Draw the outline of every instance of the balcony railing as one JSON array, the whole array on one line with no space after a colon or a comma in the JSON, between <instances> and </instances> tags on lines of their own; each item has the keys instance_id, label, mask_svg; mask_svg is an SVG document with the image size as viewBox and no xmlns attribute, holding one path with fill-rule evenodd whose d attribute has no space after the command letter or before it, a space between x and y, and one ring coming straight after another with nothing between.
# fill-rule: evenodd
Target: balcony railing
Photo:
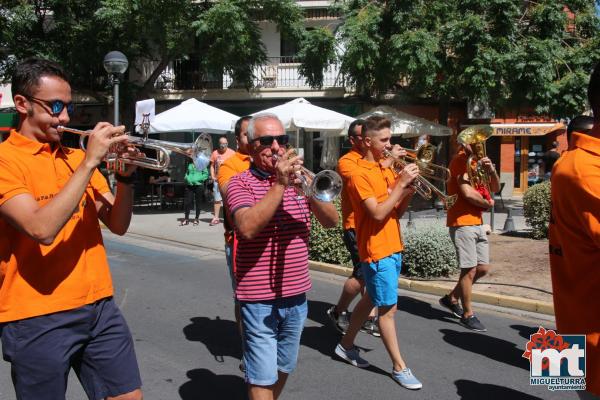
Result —
<instances>
[{"instance_id":1,"label":"balcony railing","mask_svg":"<svg viewBox=\"0 0 600 400\"><path fill-rule=\"evenodd\" d=\"M243 88L229 74L225 74L217 76L201 73L199 58L186 60L178 60L173 63L173 68L168 68L157 81L156 89L188 90ZM266 64L254 68L254 78L252 83L254 88L295 89L311 90L304 77L300 76L298 69L300 65L293 57L268 57ZM332 64L324 71L323 88L340 88L345 86L337 64Z\"/></svg>"}]
</instances>

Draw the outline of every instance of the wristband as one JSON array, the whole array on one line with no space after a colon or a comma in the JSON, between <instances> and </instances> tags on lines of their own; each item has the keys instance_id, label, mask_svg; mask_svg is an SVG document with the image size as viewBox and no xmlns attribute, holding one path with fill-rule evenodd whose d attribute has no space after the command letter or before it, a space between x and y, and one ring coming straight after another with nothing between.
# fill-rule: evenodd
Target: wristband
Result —
<instances>
[{"instance_id":1,"label":"wristband","mask_svg":"<svg viewBox=\"0 0 600 400\"><path fill-rule=\"evenodd\" d=\"M135 181L135 177L134 175L126 176L121 175L117 173L115 175L115 180L120 183L128 185L132 185Z\"/></svg>"}]
</instances>

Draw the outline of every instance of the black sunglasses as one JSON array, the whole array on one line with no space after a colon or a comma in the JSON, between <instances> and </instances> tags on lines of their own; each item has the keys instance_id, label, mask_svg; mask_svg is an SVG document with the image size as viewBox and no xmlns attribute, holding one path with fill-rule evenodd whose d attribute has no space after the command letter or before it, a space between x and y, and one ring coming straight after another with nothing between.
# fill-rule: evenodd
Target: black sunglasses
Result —
<instances>
[{"instance_id":1,"label":"black sunglasses","mask_svg":"<svg viewBox=\"0 0 600 400\"><path fill-rule=\"evenodd\" d=\"M71 116L74 112L74 106L72 102L66 103L60 100L47 100L41 99L31 96L27 96L25 97L39 104L44 105L49 107L52 115L57 116L62 112L65 107L66 107L68 115Z\"/></svg>"},{"instance_id":2,"label":"black sunglasses","mask_svg":"<svg viewBox=\"0 0 600 400\"><path fill-rule=\"evenodd\" d=\"M281 135L275 136L268 135L256 138L252 140L252 142L259 141L261 146L271 146L275 140L277 141L279 145L283 145L284 146L288 144L289 140L289 136L285 134Z\"/></svg>"}]
</instances>

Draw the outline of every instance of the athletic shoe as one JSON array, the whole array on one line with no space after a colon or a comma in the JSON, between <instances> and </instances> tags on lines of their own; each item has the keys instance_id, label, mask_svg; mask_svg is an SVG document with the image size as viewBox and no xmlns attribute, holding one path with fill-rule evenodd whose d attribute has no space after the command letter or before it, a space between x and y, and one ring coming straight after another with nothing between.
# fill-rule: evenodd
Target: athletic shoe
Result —
<instances>
[{"instance_id":1,"label":"athletic shoe","mask_svg":"<svg viewBox=\"0 0 600 400\"><path fill-rule=\"evenodd\" d=\"M463 310L461 306L457 303L452 303L452 302L449 295L446 295L439 299L439 304L443 307L449 310L454 316L458 318L462 318L463 314Z\"/></svg>"},{"instance_id":2,"label":"athletic shoe","mask_svg":"<svg viewBox=\"0 0 600 400\"><path fill-rule=\"evenodd\" d=\"M239 364L239 370L243 373L247 372L246 371L244 359L242 358Z\"/></svg>"},{"instance_id":3,"label":"athletic shoe","mask_svg":"<svg viewBox=\"0 0 600 400\"><path fill-rule=\"evenodd\" d=\"M335 306L333 306L327 310L327 314L329 318L332 322L334 326L340 333L345 334L346 330L347 330L349 325L349 321L347 312L343 312L338 314L335 310Z\"/></svg>"},{"instance_id":4,"label":"athletic shoe","mask_svg":"<svg viewBox=\"0 0 600 400\"><path fill-rule=\"evenodd\" d=\"M359 356L359 349L354 346L352 349L347 350L340 344L336 345L335 354L345 361L357 367L362 368L366 368L370 366L369 362Z\"/></svg>"},{"instance_id":5,"label":"athletic shoe","mask_svg":"<svg viewBox=\"0 0 600 400\"><path fill-rule=\"evenodd\" d=\"M406 368L399 372L393 371L391 375L394 380L399 384L405 388L412 390L417 390L422 388L422 383L414 376L409 368Z\"/></svg>"},{"instance_id":6,"label":"athletic shoe","mask_svg":"<svg viewBox=\"0 0 600 400\"><path fill-rule=\"evenodd\" d=\"M469 329L474 331L481 332L486 332L487 330L483 324L481 323L475 315L472 315L468 317L464 317L460 319L460 324Z\"/></svg>"},{"instance_id":7,"label":"athletic shoe","mask_svg":"<svg viewBox=\"0 0 600 400\"><path fill-rule=\"evenodd\" d=\"M367 319L363 324L360 329L361 332L367 333L372 335L376 337L380 337L381 335L380 333L378 324L376 319Z\"/></svg>"}]
</instances>

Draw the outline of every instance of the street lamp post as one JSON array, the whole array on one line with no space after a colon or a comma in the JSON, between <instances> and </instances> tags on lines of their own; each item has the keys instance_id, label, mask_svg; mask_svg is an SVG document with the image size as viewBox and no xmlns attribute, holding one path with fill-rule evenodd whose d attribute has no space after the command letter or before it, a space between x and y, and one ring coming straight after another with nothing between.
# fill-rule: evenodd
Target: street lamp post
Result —
<instances>
[{"instance_id":1,"label":"street lamp post","mask_svg":"<svg viewBox=\"0 0 600 400\"><path fill-rule=\"evenodd\" d=\"M116 51L111 51L104 56L103 65L105 69L111 76L113 86L114 102L114 124L115 126L119 125L119 76L127 70L128 66L128 59L122 52Z\"/></svg>"}]
</instances>

